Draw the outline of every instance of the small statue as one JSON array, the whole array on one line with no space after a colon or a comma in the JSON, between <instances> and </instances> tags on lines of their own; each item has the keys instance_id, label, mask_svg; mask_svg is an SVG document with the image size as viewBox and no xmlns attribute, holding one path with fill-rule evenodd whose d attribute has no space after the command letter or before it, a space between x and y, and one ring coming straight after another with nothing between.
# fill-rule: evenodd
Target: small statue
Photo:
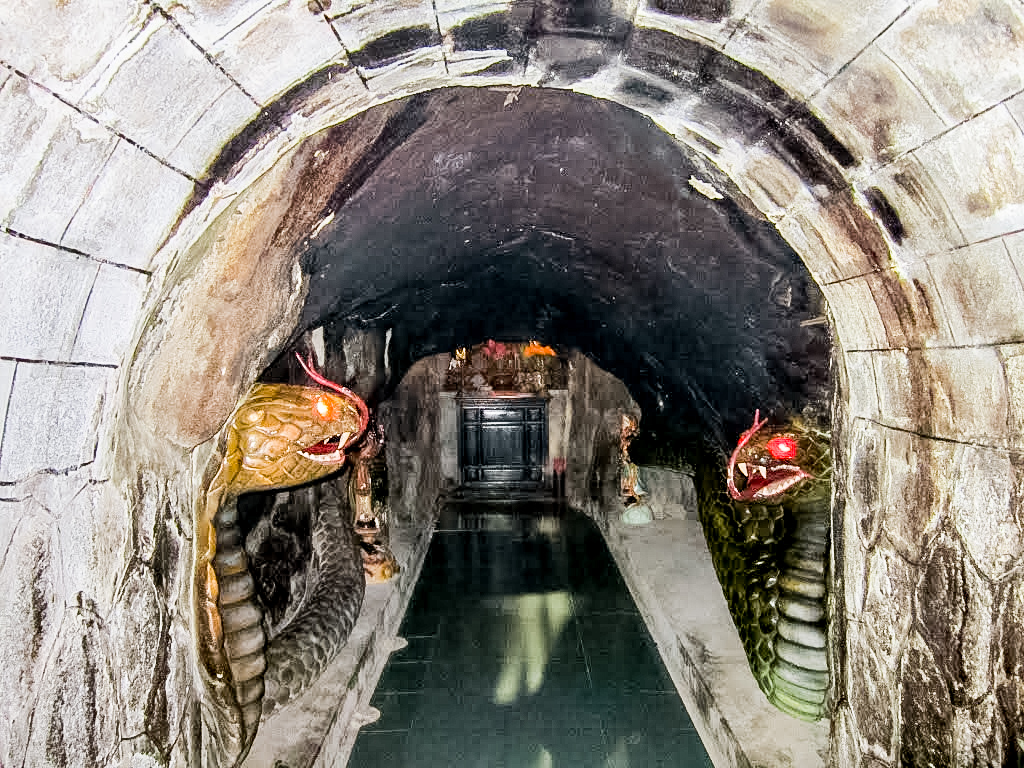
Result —
<instances>
[{"instance_id":1,"label":"small statue","mask_svg":"<svg viewBox=\"0 0 1024 768\"><path fill-rule=\"evenodd\" d=\"M384 446L383 428L375 421L367 430L365 440L355 459L355 468L350 481L350 498L354 514L353 525L360 544L367 583L379 583L391 579L400 569L396 559L389 547L386 513L386 499L378 497L374 484L374 477L382 472L386 473L386 464L377 460Z\"/></svg>"},{"instance_id":2,"label":"small statue","mask_svg":"<svg viewBox=\"0 0 1024 768\"><path fill-rule=\"evenodd\" d=\"M631 462L628 452L629 444L639 431L637 418L624 413L621 420L620 439L620 446L622 466L620 476L620 489L626 508L622 515L622 521L629 524L638 525L649 523L653 520L653 513L650 507L642 498L647 495L639 481L639 469L637 465Z\"/></svg>"}]
</instances>

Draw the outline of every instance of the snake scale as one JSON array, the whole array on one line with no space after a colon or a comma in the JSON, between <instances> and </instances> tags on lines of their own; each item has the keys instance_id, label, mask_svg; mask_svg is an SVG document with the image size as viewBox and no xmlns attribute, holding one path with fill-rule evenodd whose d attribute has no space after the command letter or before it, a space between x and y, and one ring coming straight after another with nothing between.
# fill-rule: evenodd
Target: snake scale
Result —
<instances>
[{"instance_id":1,"label":"snake scale","mask_svg":"<svg viewBox=\"0 0 1024 768\"><path fill-rule=\"evenodd\" d=\"M326 486L313 524L311 573L319 574L307 590L301 611L272 637L268 634L248 564L243 535L238 523L237 499L243 492L291 487L315 481L339 469L345 463L347 449L359 440L370 419L365 403L349 390L324 378L300 358L304 370L319 384L332 390L287 384L256 383L230 417L221 434L224 456L198 505L194 524L193 598L195 643L206 693L201 702L206 733L203 764L209 768L240 765L251 746L261 718L303 691L319 674L345 642L359 612L365 588L361 558L352 528L343 516L341 497Z\"/></svg>"},{"instance_id":2,"label":"snake scale","mask_svg":"<svg viewBox=\"0 0 1024 768\"><path fill-rule=\"evenodd\" d=\"M700 518L717 574L757 684L774 706L795 717L814 722L827 714L830 680L828 663L826 613L827 545L829 527L831 458L827 435L795 421L782 428L768 428L756 413L753 426L743 433L728 462L725 488L719 472L706 472L699 482Z\"/></svg>"}]
</instances>

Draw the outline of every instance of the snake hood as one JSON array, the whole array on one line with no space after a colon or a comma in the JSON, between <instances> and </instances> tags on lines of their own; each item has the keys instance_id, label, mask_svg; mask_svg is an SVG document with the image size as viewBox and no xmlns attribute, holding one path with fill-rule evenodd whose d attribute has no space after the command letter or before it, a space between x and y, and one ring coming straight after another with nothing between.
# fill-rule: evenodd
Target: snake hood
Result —
<instances>
[{"instance_id":1,"label":"snake hood","mask_svg":"<svg viewBox=\"0 0 1024 768\"><path fill-rule=\"evenodd\" d=\"M798 429L784 430L763 429L768 420L760 418L760 411L755 411L753 425L741 435L727 465L727 485L730 496L736 501L763 501L780 496L804 479L813 479L814 475L804 468L812 464L813 445L805 437L803 431Z\"/></svg>"}]
</instances>

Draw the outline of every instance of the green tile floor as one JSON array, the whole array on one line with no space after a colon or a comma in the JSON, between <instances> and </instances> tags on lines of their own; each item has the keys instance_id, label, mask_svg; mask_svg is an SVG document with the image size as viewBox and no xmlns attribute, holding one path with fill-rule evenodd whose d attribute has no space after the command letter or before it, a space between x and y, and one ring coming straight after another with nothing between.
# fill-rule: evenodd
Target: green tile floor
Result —
<instances>
[{"instance_id":1,"label":"green tile floor","mask_svg":"<svg viewBox=\"0 0 1024 768\"><path fill-rule=\"evenodd\" d=\"M586 517L537 502L529 504L450 505L442 514L399 634L409 643L389 659L370 704L382 712L379 721L363 727L355 744L348 768L702 768L712 765L597 527Z\"/></svg>"}]
</instances>

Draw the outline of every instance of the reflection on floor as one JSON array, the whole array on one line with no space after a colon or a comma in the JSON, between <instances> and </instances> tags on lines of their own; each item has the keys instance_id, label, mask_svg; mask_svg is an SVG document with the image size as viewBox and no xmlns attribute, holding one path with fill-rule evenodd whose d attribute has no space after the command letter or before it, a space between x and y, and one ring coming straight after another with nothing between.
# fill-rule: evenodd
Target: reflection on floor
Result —
<instances>
[{"instance_id":1,"label":"reflection on floor","mask_svg":"<svg viewBox=\"0 0 1024 768\"><path fill-rule=\"evenodd\" d=\"M597 528L585 517L536 503L528 505L451 506L443 513L399 634L409 643L389 659L371 702L382 717L359 732L348 768L652 768L659 766L710 768L711 763Z\"/></svg>"}]
</instances>

